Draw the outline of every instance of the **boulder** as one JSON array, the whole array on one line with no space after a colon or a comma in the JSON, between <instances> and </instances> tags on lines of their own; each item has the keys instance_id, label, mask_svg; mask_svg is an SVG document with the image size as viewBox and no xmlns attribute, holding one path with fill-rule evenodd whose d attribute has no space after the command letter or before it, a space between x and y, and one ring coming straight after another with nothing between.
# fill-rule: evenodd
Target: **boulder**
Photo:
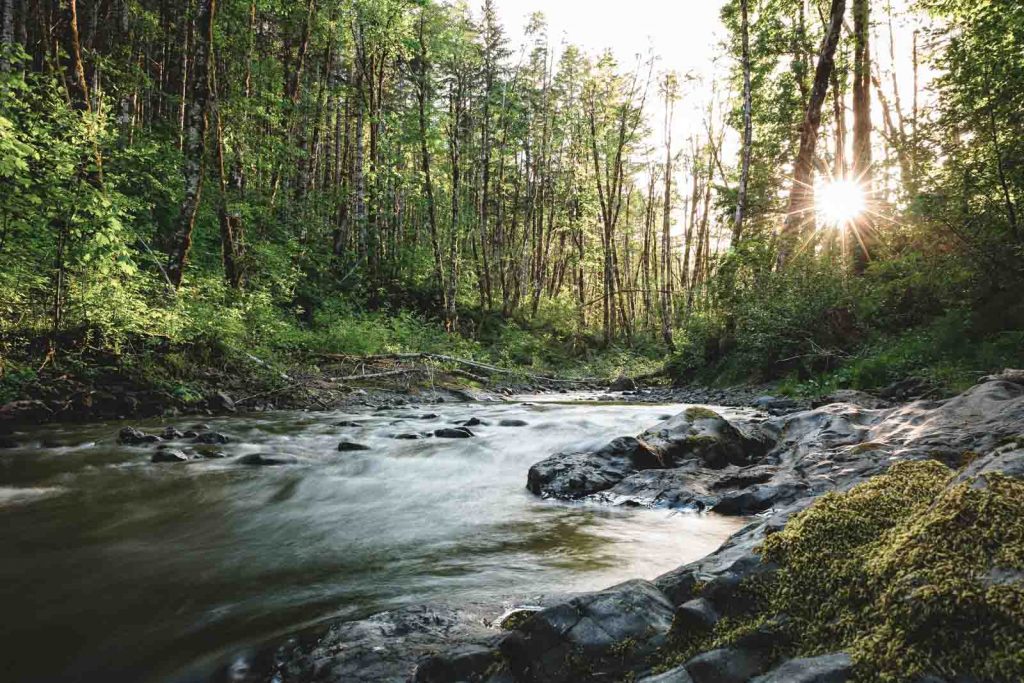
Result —
<instances>
[{"instance_id":1,"label":"boulder","mask_svg":"<svg viewBox=\"0 0 1024 683\"><path fill-rule=\"evenodd\" d=\"M499 653L492 648L482 645L469 643L460 645L440 655L428 656L418 663L412 677L413 683L450 683L454 681L467 681L485 671L493 664L499 660Z\"/></svg>"},{"instance_id":2,"label":"boulder","mask_svg":"<svg viewBox=\"0 0 1024 683\"><path fill-rule=\"evenodd\" d=\"M252 466L280 466L297 464L300 461L295 456L287 455L270 455L255 453L240 457L236 462L241 465Z\"/></svg>"},{"instance_id":3,"label":"boulder","mask_svg":"<svg viewBox=\"0 0 1024 683\"><path fill-rule=\"evenodd\" d=\"M194 438L194 442L209 445L220 445L230 443L230 438L220 433L212 431L206 431L198 434Z\"/></svg>"},{"instance_id":4,"label":"boulder","mask_svg":"<svg viewBox=\"0 0 1024 683\"><path fill-rule=\"evenodd\" d=\"M500 643L501 650L517 680L543 681L547 683L568 683L586 679L591 672L600 671L605 675L621 674L642 667L643 662L663 644L670 628L674 610L667 597L648 581L633 580L600 592L585 594L538 612Z\"/></svg>"},{"instance_id":5,"label":"boulder","mask_svg":"<svg viewBox=\"0 0 1024 683\"><path fill-rule=\"evenodd\" d=\"M336 449L340 452L345 452L366 451L370 450L370 447L365 445L349 441L341 441Z\"/></svg>"},{"instance_id":6,"label":"boulder","mask_svg":"<svg viewBox=\"0 0 1024 683\"><path fill-rule=\"evenodd\" d=\"M425 436L421 434L415 433L401 433L399 434L394 434L391 438L398 440L417 440L425 438Z\"/></svg>"},{"instance_id":7,"label":"boulder","mask_svg":"<svg viewBox=\"0 0 1024 683\"><path fill-rule=\"evenodd\" d=\"M176 428L172 426L167 426L160 435L162 439L170 441L184 438L186 435Z\"/></svg>"},{"instance_id":8,"label":"boulder","mask_svg":"<svg viewBox=\"0 0 1024 683\"><path fill-rule=\"evenodd\" d=\"M179 463L188 462L191 458L182 451L177 449L161 448L156 451L150 460L154 463Z\"/></svg>"},{"instance_id":9,"label":"boulder","mask_svg":"<svg viewBox=\"0 0 1024 683\"><path fill-rule=\"evenodd\" d=\"M531 467L528 474L527 488L535 494L566 499L576 499L611 488L630 474L640 470L660 468L665 465L648 446L635 438L623 437L611 442L599 450L591 452L557 454Z\"/></svg>"},{"instance_id":10,"label":"boulder","mask_svg":"<svg viewBox=\"0 0 1024 683\"><path fill-rule=\"evenodd\" d=\"M729 647L712 650L698 655L687 662L684 666L694 683L746 683L752 677L762 671L765 665L764 656L758 652Z\"/></svg>"},{"instance_id":11,"label":"boulder","mask_svg":"<svg viewBox=\"0 0 1024 683\"><path fill-rule=\"evenodd\" d=\"M767 395L756 398L751 404L752 407L765 411L773 415L783 415L799 410L800 404L795 400L788 398Z\"/></svg>"},{"instance_id":12,"label":"boulder","mask_svg":"<svg viewBox=\"0 0 1024 683\"><path fill-rule=\"evenodd\" d=\"M684 666L680 666L660 674L649 676L639 679L638 683L694 683L692 679Z\"/></svg>"},{"instance_id":13,"label":"boulder","mask_svg":"<svg viewBox=\"0 0 1024 683\"><path fill-rule=\"evenodd\" d=\"M834 653L815 657L795 659L787 661L765 674L752 679L751 683L844 683L852 678L852 661L849 655L842 653Z\"/></svg>"},{"instance_id":14,"label":"boulder","mask_svg":"<svg viewBox=\"0 0 1024 683\"><path fill-rule=\"evenodd\" d=\"M154 435L149 435L133 427L124 427L118 434L117 440L119 444L130 445L140 445L161 442L161 437Z\"/></svg>"},{"instance_id":15,"label":"boulder","mask_svg":"<svg viewBox=\"0 0 1024 683\"><path fill-rule=\"evenodd\" d=\"M236 412L236 405L232 398L226 393L222 391L217 391L210 397L209 402L210 405L214 410L228 412Z\"/></svg>"},{"instance_id":16,"label":"boulder","mask_svg":"<svg viewBox=\"0 0 1024 683\"><path fill-rule=\"evenodd\" d=\"M453 439L462 439L474 437L475 435L470 429L463 427L457 428L445 428L439 429L434 432L434 436L438 438Z\"/></svg>"},{"instance_id":17,"label":"boulder","mask_svg":"<svg viewBox=\"0 0 1024 683\"><path fill-rule=\"evenodd\" d=\"M361 426L360 423L353 421L339 421L333 426L346 428L359 427Z\"/></svg>"},{"instance_id":18,"label":"boulder","mask_svg":"<svg viewBox=\"0 0 1024 683\"><path fill-rule=\"evenodd\" d=\"M613 380L608 389L609 392L620 392L635 391L639 388L638 383L633 379L625 376L621 376Z\"/></svg>"},{"instance_id":19,"label":"boulder","mask_svg":"<svg viewBox=\"0 0 1024 683\"><path fill-rule=\"evenodd\" d=\"M459 421L454 424L466 427L486 426L488 423L476 417L471 418L463 421Z\"/></svg>"},{"instance_id":20,"label":"boulder","mask_svg":"<svg viewBox=\"0 0 1024 683\"><path fill-rule=\"evenodd\" d=\"M863 408L870 409L882 409L890 407L890 402L866 392L856 390L845 389L835 391L813 402L813 406L818 407L835 403L842 403L856 405Z\"/></svg>"},{"instance_id":21,"label":"boulder","mask_svg":"<svg viewBox=\"0 0 1024 683\"><path fill-rule=\"evenodd\" d=\"M679 606L676 610L674 617L672 629L674 634L680 635L689 634L699 634L711 631L720 620L720 616L710 601L705 598L698 598L688 601Z\"/></svg>"},{"instance_id":22,"label":"boulder","mask_svg":"<svg viewBox=\"0 0 1024 683\"><path fill-rule=\"evenodd\" d=\"M529 425L526 421L519 419L501 419L498 424L502 427L524 427Z\"/></svg>"}]
</instances>

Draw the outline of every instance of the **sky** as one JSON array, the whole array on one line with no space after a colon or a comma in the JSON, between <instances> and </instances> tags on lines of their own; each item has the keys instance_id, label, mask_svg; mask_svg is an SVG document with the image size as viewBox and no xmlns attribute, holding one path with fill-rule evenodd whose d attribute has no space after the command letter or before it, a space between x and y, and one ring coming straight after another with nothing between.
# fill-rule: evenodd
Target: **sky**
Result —
<instances>
[{"instance_id":1,"label":"sky","mask_svg":"<svg viewBox=\"0 0 1024 683\"><path fill-rule=\"evenodd\" d=\"M519 51L528 17L538 10L544 14L549 27L548 34L552 44L572 43L592 54L599 54L609 47L623 66L628 68L635 64L637 54L646 55L651 51L659 58L655 73L672 70L681 74L692 73L709 81L715 71L714 58L722 55L719 45L727 34L719 16L724 0L559 0L494 0L513 50ZM701 131L706 89L696 98L684 90L682 102L677 106L673 136L678 147L691 132ZM661 106L649 112L656 140L651 141L660 146L662 123ZM721 63L719 73L727 68L727 63Z\"/></svg>"}]
</instances>

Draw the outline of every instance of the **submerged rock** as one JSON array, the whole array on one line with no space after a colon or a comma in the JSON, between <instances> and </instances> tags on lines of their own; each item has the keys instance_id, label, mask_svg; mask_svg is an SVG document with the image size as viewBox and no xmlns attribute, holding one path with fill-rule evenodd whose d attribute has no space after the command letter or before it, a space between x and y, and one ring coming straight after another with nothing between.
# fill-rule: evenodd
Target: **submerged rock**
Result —
<instances>
[{"instance_id":1,"label":"submerged rock","mask_svg":"<svg viewBox=\"0 0 1024 683\"><path fill-rule=\"evenodd\" d=\"M370 447L363 444L347 441L341 441L336 449L340 452L345 452L366 451L370 450Z\"/></svg>"},{"instance_id":2,"label":"submerged rock","mask_svg":"<svg viewBox=\"0 0 1024 683\"><path fill-rule=\"evenodd\" d=\"M161 442L160 436L146 434L137 428L131 427L124 427L118 434L117 441L122 444L129 445L140 445Z\"/></svg>"},{"instance_id":3,"label":"submerged rock","mask_svg":"<svg viewBox=\"0 0 1024 683\"><path fill-rule=\"evenodd\" d=\"M524 427L529 425L526 421L519 419L501 419L498 424L502 427Z\"/></svg>"},{"instance_id":4,"label":"submerged rock","mask_svg":"<svg viewBox=\"0 0 1024 683\"><path fill-rule=\"evenodd\" d=\"M444 428L436 430L433 434L436 438L455 439L462 439L474 437L475 435L470 429L463 427L457 428Z\"/></svg>"},{"instance_id":5,"label":"submerged rock","mask_svg":"<svg viewBox=\"0 0 1024 683\"><path fill-rule=\"evenodd\" d=\"M226 444L230 442L230 438L220 433L211 431L206 431L198 434L194 438L194 442L210 445Z\"/></svg>"},{"instance_id":6,"label":"submerged rock","mask_svg":"<svg viewBox=\"0 0 1024 683\"><path fill-rule=\"evenodd\" d=\"M191 459L183 451L175 449L161 448L154 453L151 460L154 463L180 463L187 462Z\"/></svg>"},{"instance_id":7,"label":"submerged rock","mask_svg":"<svg viewBox=\"0 0 1024 683\"><path fill-rule=\"evenodd\" d=\"M236 461L238 464L250 466L281 466L298 464L299 460L295 456L287 455L268 455L256 453L243 456Z\"/></svg>"}]
</instances>

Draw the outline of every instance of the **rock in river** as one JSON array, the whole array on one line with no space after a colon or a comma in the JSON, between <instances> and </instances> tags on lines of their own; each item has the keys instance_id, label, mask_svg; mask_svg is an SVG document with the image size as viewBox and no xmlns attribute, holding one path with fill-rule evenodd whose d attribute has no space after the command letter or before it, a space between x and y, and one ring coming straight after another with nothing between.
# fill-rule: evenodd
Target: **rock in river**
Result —
<instances>
[{"instance_id":1,"label":"rock in river","mask_svg":"<svg viewBox=\"0 0 1024 683\"><path fill-rule=\"evenodd\" d=\"M161 448L154 453L151 460L154 463L179 463L188 462L191 458L182 451L177 449Z\"/></svg>"},{"instance_id":2,"label":"rock in river","mask_svg":"<svg viewBox=\"0 0 1024 683\"><path fill-rule=\"evenodd\" d=\"M463 427L457 428L445 428L439 429L434 432L434 436L438 438L455 439L463 439L475 436L473 432L467 428Z\"/></svg>"},{"instance_id":3,"label":"rock in river","mask_svg":"<svg viewBox=\"0 0 1024 683\"><path fill-rule=\"evenodd\" d=\"M349 441L343 441L339 443L337 450L340 452L344 452L365 451L370 450L370 447L365 445Z\"/></svg>"},{"instance_id":4,"label":"rock in river","mask_svg":"<svg viewBox=\"0 0 1024 683\"><path fill-rule=\"evenodd\" d=\"M125 427L118 433L118 443L129 445L139 445L151 443L156 443L161 441L160 437L155 435L149 435L134 427Z\"/></svg>"},{"instance_id":5,"label":"rock in river","mask_svg":"<svg viewBox=\"0 0 1024 683\"><path fill-rule=\"evenodd\" d=\"M236 461L238 464L252 466L279 466L296 464L300 461L295 456L287 455L268 455L256 453L243 456Z\"/></svg>"}]
</instances>

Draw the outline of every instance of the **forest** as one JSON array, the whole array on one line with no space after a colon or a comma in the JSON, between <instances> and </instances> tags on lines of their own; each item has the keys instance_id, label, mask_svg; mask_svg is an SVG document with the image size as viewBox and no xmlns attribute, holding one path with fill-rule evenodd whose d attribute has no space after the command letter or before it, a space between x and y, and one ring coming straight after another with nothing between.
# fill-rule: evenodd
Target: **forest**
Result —
<instances>
[{"instance_id":1,"label":"forest","mask_svg":"<svg viewBox=\"0 0 1024 683\"><path fill-rule=\"evenodd\" d=\"M781 380L790 392L815 393L837 387L878 388L912 375L948 391L1021 359L1024 161L1024 7L1014 0L922 0L896 8L889 0L729 0L721 10L727 38L716 46L720 74L677 73L651 53L621 64L610 51L594 54L550 36L542 13L530 18L520 42L507 35L494 3L381 0L277 2L270 0L3 0L0 30L0 398L11 399L51 375L85 375L111 365L155 379L185 396L203 366L251 374L270 366L315 365L318 355L445 351L507 367L583 376L660 373L678 382L733 383ZM683 140L673 134L679 116L697 122Z\"/></svg>"}]
</instances>

